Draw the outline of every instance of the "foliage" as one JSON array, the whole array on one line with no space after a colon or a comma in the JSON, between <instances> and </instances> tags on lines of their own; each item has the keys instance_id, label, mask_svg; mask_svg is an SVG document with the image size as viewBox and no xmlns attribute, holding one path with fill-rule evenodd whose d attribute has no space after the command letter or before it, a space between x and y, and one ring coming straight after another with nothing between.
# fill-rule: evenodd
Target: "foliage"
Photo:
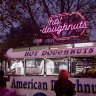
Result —
<instances>
[{"instance_id":1,"label":"foliage","mask_svg":"<svg viewBox=\"0 0 96 96\"><path fill-rule=\"evenodd\" d=\"M95 37L96 33L94 32L96 24L96 0L0 0L0 33L2 36L1 40L2 39L3 39L5 44L2 45L8 46L5 48L16 47L20 47L21 45L26 46L31 46L32 44L32 40L36 38L51 38L50 35L45 35L47 36L41 34L40 29L41 29L46 25L48 20L51 15L56 14L67 12L79 11L79 12L85 16L87 23L88 28L87 26L86 34L80 39L92 40L91 38L95 39ZM6 38L3 37L6 36Z\"/></svg>"}]
</instances>

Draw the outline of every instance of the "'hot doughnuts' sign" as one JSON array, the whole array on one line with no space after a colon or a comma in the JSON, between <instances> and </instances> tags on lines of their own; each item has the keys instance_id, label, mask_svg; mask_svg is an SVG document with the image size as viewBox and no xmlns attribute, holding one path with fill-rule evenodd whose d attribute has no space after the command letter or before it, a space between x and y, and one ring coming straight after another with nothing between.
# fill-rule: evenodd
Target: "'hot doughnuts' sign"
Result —
<instances>
[{"instance_id":1,"label":"'hot doughnuts' sign","mask_svg":"<svg viewBox=\"0 0 96 96\"><path fill-rule=\"evenodd\" d=\"M44 26L46 27L42 29L41 32L46 34L47 33L51 34L52 35L54 39L59 40L67 40L71 38L83 36L81 35L85 35L84 34L86 27L86 22L84 16L82 16L82 14L78 12L73 12L71 13L66 13L54 15L51 15L51 16L48 21L48 25L46 26Z\"/></svg>"}]
</instances>

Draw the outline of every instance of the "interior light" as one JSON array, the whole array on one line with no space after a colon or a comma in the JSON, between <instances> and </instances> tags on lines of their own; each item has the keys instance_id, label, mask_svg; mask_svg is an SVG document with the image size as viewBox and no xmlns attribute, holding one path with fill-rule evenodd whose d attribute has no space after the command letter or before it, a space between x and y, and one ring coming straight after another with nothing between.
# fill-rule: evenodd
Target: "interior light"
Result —
<instances>
[{"instance_id":1,"label":"interior light","mask_svg":"<svg viewBox=\"0 0 96 96\"><path fill-rule=\"evenodd\" d=\"M89 46L93 46L94 43L90 42L88 43L78 43L73 45L76 47L84 47Z\"/></svg>"}]
</instances>

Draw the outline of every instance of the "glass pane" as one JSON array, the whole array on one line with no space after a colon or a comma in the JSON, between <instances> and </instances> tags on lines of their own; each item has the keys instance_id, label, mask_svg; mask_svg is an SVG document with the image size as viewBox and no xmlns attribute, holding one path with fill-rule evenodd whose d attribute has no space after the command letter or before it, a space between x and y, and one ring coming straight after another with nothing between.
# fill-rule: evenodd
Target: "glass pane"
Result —
<instances>
[{"instance_id":1,"label":"glass pane","mask_svg":"<svg viewBox=\"0 0 96 96\"><path fill-rule=\"evenodd\" d=\"M6 67L7 67L6 70L7 68L6 72L7 74L14 75L24 75L24 64L23 60L19 60L21 59L17 60L13 60L8 63Z\"/></svg>"},{"instance_id":2,"label":"glass pane","mask_svg":"<svg viewBox=\"0 0 96 96\"><path fill-rule=\"evenodd\" d=\"M45 62L46 68L46 74L49 75L56 75L60 73L58 72L62 69L68 70L68 59L66 58L48 58L48 60L47 58Z\"/></svg>"},{"instance_id":3,"label":"glass pane","mask_svg":"<svg viewBox=\"0 0 96 96\"><path fill-rule=\"evenodd\" d=\"M77 77L96 77L96 58L94 57L73 57L75 58L71 58L71 75Z\"/></svg>"},{"instance_id":4,"label":"glass pane","mask_svg":"<svg viewBox=\"0 0 96 96\"><path fill-rule=\"evenodd\" d=\"M26 65L25 70L25 74L28 75L43 75L44 73L43 69L44 70L44 62L42 66L43 68L41 68L41 65L43 61L43 59L39 58L41 59L38 58L36 59L26 59L25 62L25 67Z\"/></svg>"}]
</instances>

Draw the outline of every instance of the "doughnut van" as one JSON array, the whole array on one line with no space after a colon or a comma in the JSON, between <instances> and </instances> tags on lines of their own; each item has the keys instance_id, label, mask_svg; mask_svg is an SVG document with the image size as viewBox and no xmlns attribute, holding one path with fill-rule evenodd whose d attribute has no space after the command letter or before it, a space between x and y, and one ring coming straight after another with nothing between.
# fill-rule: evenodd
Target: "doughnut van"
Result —
<instances>
[{"instance_id":1,"label":"doughnut van","mask_svg":"<svg viewBox=\"0 0 96 96\"><path fill-rule=\"evenodd\" d=\"M96 47L94 46L86 47L87 46L83 47L67 48L52 49L48 49L24 51L15 51L14 49L10 48L6 53L6 57L8 58L8 62L6 64L5 69L5 73L10 75L10 80L7 84L7 87L12 90L15 90L18 95L19 96L55 96L55 92L53 91L55 82L58 78L58 74L61 69L66 69L70 73L70 77L69 79L73 82L75 86L76 94L75 96L96 96Z\"/></svg>"}]
</instances>

